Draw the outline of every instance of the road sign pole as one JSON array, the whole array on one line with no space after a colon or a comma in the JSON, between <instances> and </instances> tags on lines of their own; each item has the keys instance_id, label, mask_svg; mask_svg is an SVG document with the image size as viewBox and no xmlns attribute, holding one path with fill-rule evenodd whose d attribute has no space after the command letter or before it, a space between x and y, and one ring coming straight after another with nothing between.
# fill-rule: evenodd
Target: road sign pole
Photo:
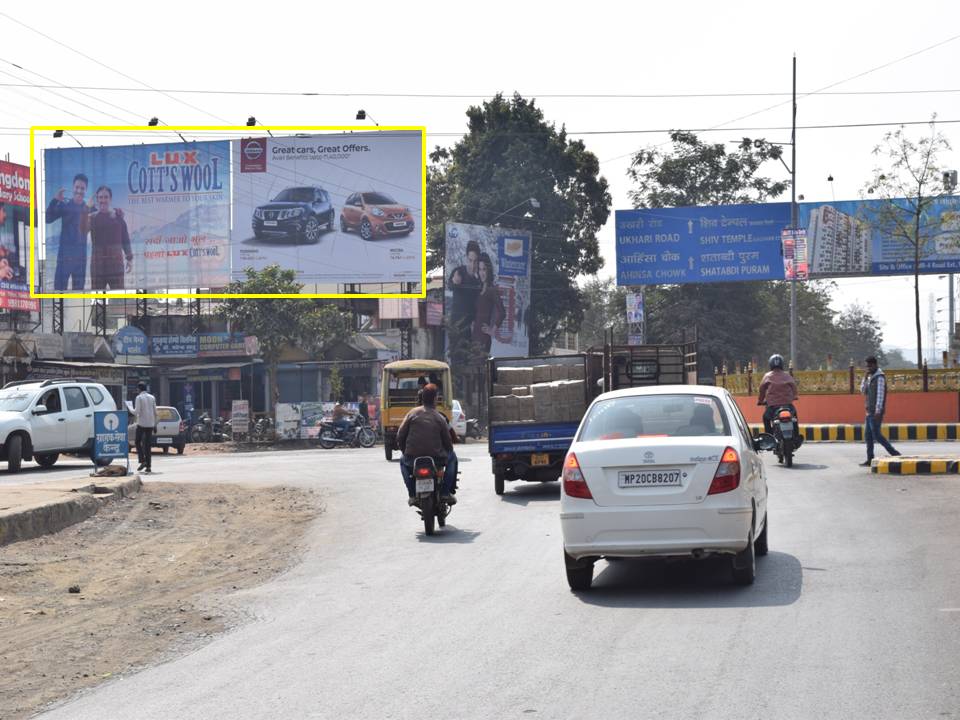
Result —
<instances>
[{"instance_id":1,"label":"road sign pole","mask_svg":"<svg viewBox=\"0 0 960 720\"><path fill-rule=\"evenodd\" d=\"M797 106L796 99L796 57L794 54L792 69L792 120L791 143L792 158L791 167L791 227L796 231L798 223L798 208L796 200L796 127ZM796 276L790 282L790 365L798 367L797 354L797 295Z\"/></svg>"}]
</instances>

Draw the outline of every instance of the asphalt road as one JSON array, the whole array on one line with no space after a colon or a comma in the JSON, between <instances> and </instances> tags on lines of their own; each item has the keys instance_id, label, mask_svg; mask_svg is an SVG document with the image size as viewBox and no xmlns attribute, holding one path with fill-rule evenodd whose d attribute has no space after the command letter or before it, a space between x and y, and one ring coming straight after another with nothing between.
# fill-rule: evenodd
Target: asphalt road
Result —
<instances>
[{"instance_id":1,"label":"asphalt road","mask_svg":"<svg viewBox=\"0 0 960 720\"><path fill-rule=\"evenodd\" d=\"M460 500L441 535L428 539L415 512L407 508L397 465L385 463L380 449L288 452L156 460L156 481L272 483L322 488L327 508L310 533L310 550L301 564L272 583L236 595L233 602L247 611L252 621L186 657L112 681L42 717L76 720L199 718L568 718L960 718L960 555L955 550L960 512L960 477L904 477L873 475L859 467L863 446L807 444L790 471L769 462L771 554L758 560L758 581L748 589L733 586L724 563L708 561L673 564L641 560L598 564L592 592L571 594L564 578L558 518L558 485L510 485L502 498L495 496L484 445L463 448ZM958 446L904 443L902 450L928 454Z\"/></svg>"}]
</instances>

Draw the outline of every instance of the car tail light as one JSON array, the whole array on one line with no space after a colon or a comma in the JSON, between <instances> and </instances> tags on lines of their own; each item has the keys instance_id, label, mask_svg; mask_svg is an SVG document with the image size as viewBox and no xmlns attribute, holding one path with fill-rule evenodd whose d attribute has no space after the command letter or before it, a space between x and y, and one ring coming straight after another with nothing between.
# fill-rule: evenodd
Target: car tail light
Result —
<instances>
[{"instance_id":1,"label":"car tail light","mask_svg":"<svg viewBox=\"0 0 960 720\"><path fill-rule=\"evenodd\" d=\"M562 478L563 480L563 490L568 496L586 499L592 499L592 495L585 481L575 454L572 452L567 455L565 460Z\"/></svg>"},{"instance_id":2,"label":"car tail light","mask_svg":"<svg viewBox=\"0 0 960 720\"><path fill-rule=\"evenodd\" d=\"M792 420L792 413L788 410L784 410L779 413L779 419L787 421Z\"/></svg>"},{"instance_id":3,"label":"car tail light","mask_svg":"<svg viewBox=\"0 0 960 720\"><path fill-rule=\"evenodd\" d=\"M433 474L429 467L419 467L416 472L417 476L422 477L429 477Z\"/></svg>"},{"instance_id":4,"label":"car tail light","mask_svg":"<svg viewBox=\"0 0 960 720\"><path fill-rule=\"evenodd\" d=\"M708 495L717 494L731 491L738 487L740 482L740 466L739 457L736 451L732 448L728 447L724 452L717 470L708 491Z\"/></svg>"},{"instance_id":5,"label":"car tail light","mask_svg":"<svg viewBox=\"0 0 960 720\"><path fill-rule=\"evenodd\" d=\"M185 422L181 420L179 424L179 433L184 433L186 430Z\"/></svg>"}]
</instances>

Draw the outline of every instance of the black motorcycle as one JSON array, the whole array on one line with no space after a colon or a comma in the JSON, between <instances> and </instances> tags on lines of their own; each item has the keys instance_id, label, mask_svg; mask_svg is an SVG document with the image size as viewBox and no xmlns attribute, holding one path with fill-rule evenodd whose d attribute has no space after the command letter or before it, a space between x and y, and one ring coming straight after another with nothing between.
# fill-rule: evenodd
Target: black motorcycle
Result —
<instances>
[{"instance_id":1,"label":"black motorcycle","mask_svg":"<svg viewBox=\"0 0 960 720\"><path fill-rule=\"evenodd\" d=\"M772 423L772 433L777 443L774 451L779 463L792 468L794 452L802 445L803 439L799 431L798 421L794 410L787 406L783 406L776 410Z\"/></svg>"},{"instance_id":2,"label":"black motorcycle","mask_svg":"<svg viewBox=\"0 0 960 720\"><path fill-rule=\"evenodd\" d=\"M479 440L483 438L484 429L483 425L479 419L475 418L466 420L466 437Z\"/></svg>"},{"instance_id":3,"label":"black motorcycle","mask_svg":"<svg viewBox=\"0 0 960 720\"><path fill-rule=\"evenodd\" d=\"M416 507L423 520L426 535L433 535L435 531L435 524L443 528L452 506L443 500L442 490L445 467L437 465L432 457L426 456L415 458L413 468L413 475L415 486Z\"/></svg>"},{"instance_id":4,"label":"black motorcycle","mask_svg":"<svg viewBox=\"0 0 960 720\"><path fill-rule=\"evenodd\" d=\"M360 415L349 419L349 424L342 428L337 426L332 422L323 421L320 426L320 432L318 437L319 443L324 449L331 449L339 445L369 448L376 444L376 434Z\"/></svg>"}]
</instances>

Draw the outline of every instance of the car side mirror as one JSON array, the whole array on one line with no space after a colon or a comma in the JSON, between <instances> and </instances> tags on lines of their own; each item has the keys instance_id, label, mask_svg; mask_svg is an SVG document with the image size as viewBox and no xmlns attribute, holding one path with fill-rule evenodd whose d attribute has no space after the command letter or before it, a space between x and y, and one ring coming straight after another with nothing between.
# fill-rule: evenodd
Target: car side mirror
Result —
<instances>
[{"instance_id":1,"label":"car side mirror","mask_svg":"<svg viewBox=\"0 0 960 720\"><path fill-rule=\"evenodd\" d=\"M773 435L766 433L760 433L753 441L754 449L757 451L771 451L775 449L777 444L776 440Z\"/></svg>"},{"instance_id":2,"label":"car side mirror","mask_svg":"<svg viewBox=\"0 0 960 720\"><path fill-rule=\"evenodd\" d=\"M35 415L43 414L48 412L48 408L45 405L42 404L35 406L32 412Z\"/></svg>"}]
</instances>

